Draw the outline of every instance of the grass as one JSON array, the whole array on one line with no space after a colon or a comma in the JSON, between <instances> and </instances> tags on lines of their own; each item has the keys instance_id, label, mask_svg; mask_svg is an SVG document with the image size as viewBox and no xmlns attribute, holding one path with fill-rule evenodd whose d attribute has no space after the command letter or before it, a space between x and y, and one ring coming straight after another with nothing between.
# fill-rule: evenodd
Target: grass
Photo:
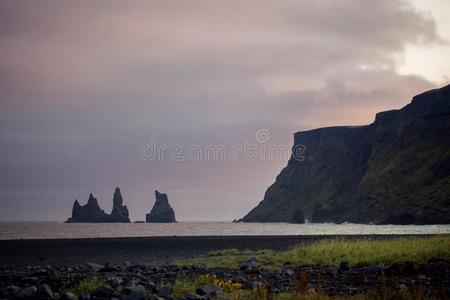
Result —
<instances>
[{"instance_id":1,"label":"grass","mask_svg":"<svg viewBox=\"0 0 450 300\"><path fill-rule=\"evenodd\" d=\"M86 278L88 279L84 279L79 282L74 286L67 290L79 296L89 294L95 290L99 288L106 287L107 285L105 281L100 279L94 278Z\"/></svg>"},{"instance_id":2,"label":"grass","mask_svg":"<svg viewBox=\"0 0 450 300\"><path fill-rule=\"evenodd\" d=\"M187 279L183 278L177 278L174 283L172 289L171 296L176 299L178 298L182 298L184 296L189 293L195 293L196 289L200 284L198 278Z\"/></svg>"},{"instance_id":3,"label":"grass","mask_svg":"<svg viewBox=\"0 0 450 300\"><path fill-rule=\"evenodd\" d=\"M222 280L218 278L215 275L207 274L205 275L201 275L197 277L191 278L176 278L171 294L172 298L180 298L184 296L189 293L195 293L197 287L206 284L213 284L221 288L225 296L226 295L233 295L241 292L242 284L234 282L230 280Z\"/></svg>"},{"instance_id":4,"label":"grass","mask_svg":"<svg viewBox=\"0 0 450 300\"><path fill-rule=\"evenodd\" d=\"M258 286L252 289L243 289L240 287L235 287L229 291L225 289L217 295L217 300L361 300L374 299L378 300L389 299L405 300L428 299L441 299L438 295L433 296L429 295L426 297L422 294L409 291L403 291L383 290L380 294L380 291L354 295L338 296L328 296L320 293L313 289L301 292L297 291L286 292L275 294L266 286ZM177 279L174 285L171 295L174 299L180 298L189 293L194 293L197 286L199 286L204 280L197 278L195 279Z\"/></svg>"},{"instance_id":5,"label":"grass","mask_svg":"<svg viewBox=\"0 0 450 300\"><path fill-rule=\"evenodd\" d=\"M338 264L344 261L354 265L363 265L379 263L390 264L396 262L404 261L425 262L432 258L437 258L450 260L450 236L435 236L431 237L407 237L377 240L377 239L352 240L338 239L322 240L307 244L300 244L290 250L276 252L271 250L253 251L241 251L234 249L211 252L208 256L187 260L179 261L178 264L204 264L211 268L217 267L234 268L238 268L240 264L253 257L257 259L263 264L267 266L281 266L284 262L289 262L293 264L319 264L323 265L334 264Z\"/></svg>"}]
</instances>

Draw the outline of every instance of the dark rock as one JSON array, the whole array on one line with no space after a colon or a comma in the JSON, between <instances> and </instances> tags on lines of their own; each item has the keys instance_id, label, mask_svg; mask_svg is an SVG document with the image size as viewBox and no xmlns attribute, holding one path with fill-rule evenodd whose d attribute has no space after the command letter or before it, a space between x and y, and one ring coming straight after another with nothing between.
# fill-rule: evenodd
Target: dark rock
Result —
<instances>
[{"instance_id":1,"label":"dark rock","mask_svg":"<svg viewBox=\"0 0 450 300\"><path fill-rule=\"evenodd\" d=\"M19 293L19 296L25 298L30 298L36 295L37 291L37 290L36 286L27 286L29 287L22 288Z\"/></svg>"},{"instance_id":2,"label":"dark rock","mask_svg":"<svg viewBox=\"0 0 450 300\"><path fill-rule=\"evenodd\" d=\"M167 194L161 193L155 190L155 196L156 200L154 205L150 213L146 215L146 222L155 223L171 223L176 222L175 216L175 212L169 204Z\"/></svg>"},{"instance_id":3,"label":"dark rock","mask_svg":"<svg viewBox=\"0 0 450 300\"><path fill-rule=\"evenodd\" d=\"M418 263L412 262L408 262L410 263L406 263L404 269L404 273L408 275L417 275L419 274L420 266Z\"/></svg>"},{"instance_id":4,"label":"dark rock","mask_svg":"<svg viewBox=\"0 0 450 300\"><path fill-rule=\"evenodd\" d=\"M61 295L61 299L64 300L78 300L78 298L74 293L66 291L67 292L65 292Z\"/></svg>"},{"instance_id":5,"label":"dark rock","mask_svg":"<svg viewBox=\"0 0 450 300\"><path fill-rule=\"evenodd\" d=\"M78 222L107 222L108 215L100 208L97 200L91 192L87 204L83 206L79 204L78 200L75 200L72 211L72 217L67 220L67 223Z\"/></svg>"},{"instance_id":6,"label":"dark rock","mask_svg":"<svg viewBox=\"0 0 450 300\"><path fill-rule=\"evenodd\" d=\"M240 266L240 268L244 273L249 274L259 274L261 271L261 267L259 263L257 262L256 258L251 258Z\"/></svg>"},{"instance_id":7,"label":"dark rock","mask_svg":"<svg viewBox=\"0 0 450 300\"><path fill-rule=\"evenodd\" d=\"M167 284L160 288L160 289L157 295L160 297L166 298L170 297L170 295L172 291L172 286L171 284Z\"/></svg>"},{"instance_id":8,"label":"dark rock","mask_svg":"<svg viewBox=\"0 0 450 300\"><path fill-rule=\"evenodd\" d=\"M275 183L268 188L262 201L241 220L245 222L298 222L303 214L305 219L314 222L341 222L387 224L450 224L450 206L448 201L450 193L450 157L446 151L450 148L450 84L442 88L434 90L415 96L411 103L401 109L378 113L373 123L365 126L329 127L295 133L292 155L287 165L277 177Z\"/></svg>"},{"instance_id":9,"label":"dark rock","mask_svg":"<svg viewBox=\"0 0 450 300\"><path fill-rule=\"evenodd\" d=\"M208 298L197 294L189 293L188 295L187 293L183 299L188 300L207 300Z\"/></svg>"},{"instance_id":10,"label":"dark rock","mask_svg":"<svg viewBox=\"0 0 450 300\"><path fill-rule=\"evenodd\" d=\"M133 287L130 287L127 294L122 297L123 300L142 300L146 298L146 293L145 289L141 286L137 286Z\"/></svg>"},{"instance_id":11,"label":"dark rock","mask_svg":"<svg viewBox=\"0 0 450 300\"><path fill-rule=\"evenodd\" d=\"M155 283L151 281L148 281L145 285L145 286L149 291L153 293L157 293L158 291L157 287Z\"/></svg>"},{"instance_id":12,"label":"dark rock","mask_svg":"<svg viewBox=\"0 0 450 300\"><path fill-rule=\"evenodd\" d=\"M50 286L46 284L44 284L37 287L37 293L38 297L47 299L51 299L54 298L53 292Z\"/></svg>"},{"instance_id":13,"label":"dark rock","mask_svg":"<svg viewBox=\"0 0 450 300\"><path fill-rule=\"evenodd\" d=\"M108 273L111 272L117 272L121 270L119 266L114 266L108 263L104 265L106 266L98 271Z\"/></svg>"},{"instance_id":14,"label":"dark rock","mask_svg":"<svg viewBox=\"0 0 450 300\"><path fill-rule=\"evenodd\" d=\"M32 276L28 277L22 278L21 283L23 284L30 285L35 284L39 281L39 277Z\"/></svg>"},{"instance_id":15,"label":"dark rock","mask_svg":"<svg viewBox=\"0 0 450 300\"><path fill-rule=\"evenodd\" d=\"M84 294L79 296L79 300L89 300L91 299L90 294Z\"/></svg>"},{"instance_id":16,"label":"dark rock","mask_svg":"<svg viewBox=\"0 0 450 300\"><path fill-rule=\"evenodd\" d=\"M117 187L115 190L113 198L113 208L111 213L109 217L111 223L112 222L117 222L130 223L129 214L127 207L127 206L123 205L123 201L121 193L119 188Z\"/></svg>"},{"instance_id":17,"label":"dark rock","mask_svg":"<svg viewBox=\"0 0 450 300\"><path fill-rule=\"evenodd\" d=\"M20 288L16 286L8 286L7 288L6 286L4 293L9 296L9 297L14 298L18 296L20 291Z\"/></svg>"},{"instance_id":18,"label":"dark rock","mask_svg":"<svg viewBox=\"0 0 450 300\"><path fill-rule=\"evenodd\" d=\"M91 296L99 298L109 298L113 296L114 290L110 288L106 287L100 287L91 292Z\"/></svg>"},{"instance_id":19,"label":"dark rock","mask_svg":"<svg viewBox=\"0 0 450 300\"><path fill-rule=\"evenodd\" d=\"M123 282L122 278L118 277L112 277L108 279L109 284L114 288L118 286Z\"/></svg>"},{"instance_id":20,"label":"dark rock","mask_svg":"<svg viewBox=\"0 0 450 300\"><path fill-rule=\"evenodd\" d=\"M344 272L346 271L350 271L351 269L351 267L349 263L345 262L341 262L341 264L339 266L339 270Z\"/></svg>"},{"instance_id":21,"label":"dark rock","mask_svg":"<svg viewBox=\"0 0 450 300\"><path fill-rule=\"evenodd\" d=\"M65 222L70 223L82 222L87 223L115 223L119 222L130 223L129 214L127 207L123 205L123 201L121 193L119 188L116 187L113 200L113 207L112 211L110 215L106 214L100 207L97 200L91 192L87 204L83 206L79 204L78 200L75 200L72 211L72 217Z\"/></svg>"},{"instance_id":22,"label":"dark rock","mask_svg":"<svg viewBox=\"0 0 450 300\"><path fill-rule=\"evenodd\" d=\"M379 263L375 264L366 268L367 271L373 273L379 273L380 271L384 271L385 267L383 263Z\"/></svg>"},{"instance_id":23,"label":"dark rock","mask_svg":"<svg viewBox=\"0 0 450 300\"><path fill-rule=\"evenodd\" d=\"M283 268L283 272L288 276L289 276L289 277L294 275L296 273L290 268Z\"/></svg>"},{"instance_id":24,"label":"dark rock","mask_svg":"<svg viewBox=\"0 0 450 300\"><path fill-rule=\"evenodd\" d=\"M332 265L328 266L327 265L324 269L324 272L329 275L335 277L338 273L338 268L336 266Z\"/></svg>"},{"instance_id":25,"label":"dark rock","mask_svg":"<svg viewBox=\"0 0 450 300\"><path fill-rule=\"evenodd\" d=\"M206 284L197 288L196 291L197 294L202 296L206 296L210 298L212 297L216 297L222 290L223 289L214 284Z\"/></svg>"},{"instance_id":26,"label":"dark rock","mask_svg":"<svg viewBox=\"0 0 450 300\"><path fill-rule=\"evenodd\" d=\"M86 266L91 269L95 271L101 271L99 270L104 269L104 266L94 263L90 262L89 262L85 264L87 265Z\"/></svg>"}]
</instances>

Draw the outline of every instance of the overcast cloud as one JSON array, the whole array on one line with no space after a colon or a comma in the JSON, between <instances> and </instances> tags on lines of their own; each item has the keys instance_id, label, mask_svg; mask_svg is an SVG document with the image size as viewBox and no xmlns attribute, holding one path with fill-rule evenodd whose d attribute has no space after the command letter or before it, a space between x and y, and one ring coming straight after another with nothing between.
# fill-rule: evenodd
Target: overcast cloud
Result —
<instances>
[{"instance_id":1,"label":"overcast cloud","mask_svg":"<svg viewBox=\"0 0 450 300\"><path fill-rule=\"evenodd\" d=\"M293 132L325 126L366 124L372 122L375 112L402 107L417 93L438 86L419 74L400 75L397 63L407 47L413 45L447 45L447 41L437 34L436 23L430 14L416 10L410 2L400 0L288 1L17 1L0 1L0 205L0 220L64 220L69 216L74 198L84 203L92 191L106 211L111 210L114 187L120 186L133 220L142 220L153 204L155 188L168 194L179 220L231 220L242 216L262 199L264 192L287 161L262 159L227 161L144 161L140 155L141 147L155 137L159 143L202 146L220 143L227 147L254 140L257 129L264 128L271 132L270 144L284 144L291 148Z\"/></svg>"}]
</instances>

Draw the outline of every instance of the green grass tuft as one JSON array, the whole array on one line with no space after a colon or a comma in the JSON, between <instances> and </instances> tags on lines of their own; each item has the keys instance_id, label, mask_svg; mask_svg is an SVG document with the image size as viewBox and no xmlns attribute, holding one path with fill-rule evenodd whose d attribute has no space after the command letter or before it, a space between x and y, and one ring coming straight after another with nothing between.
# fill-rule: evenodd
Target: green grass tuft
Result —
<instances>
[{"instance_id":1,"label":"green grass tuft","mask_svg":"<svg viewBox=\"0 0 450 300\"><path fill-rule=\"evenodd\" d=\"M337 240L324 240L308 245L299 245L293 249L279 254L276 260L279 264L285 261L292 261L298 263L327 264L337 264L343 261L347 262L353 265L362 264L372 264L381 262L385 264L390 264L395 262L404 261L425 262L429 259L435 257L446 259L450 259L450 237L441 237L437 236L420 238L419 237L378 240L364 240L352 241L339 239Z\"/></svg>"},{"instance_id":2,"label":"green grass tuft","mask_svg":"<svg viewBox=\"0 0 450 300\"><path fill-rule=\"evenodd\" d=\"M99 288L105 287L107 286L106 281L95 278L91 278L87 279L84 279L74 286L67 290L79 296L89 294L95 290Z\"/></svg>"},{"instance_id":3,"label":"green grass tuft","mask_svg":"<svg viewBox=\"0 0 450 300\"><path fill-rule=\"evenodd\" d=\"M189 293L195 293L196 289L200 284L198 279L194 278L196 279L177 278L174 283L171 294L172 297L176 299L178 298L182 298L184 296Z\"/></svg>"},{"instance_id":4,"label":"green grass tuft","mask_svg":"<svg viewBox=\"0 0 450 300\"><path fill-rule=\"evenodd\" d=\"M235 249L212 252L209 256L186 260L177 262L180 264L204 264L210 268L215 267L238 268L241 263L253 257L257 258L260 262L268 266L281 266L284 262L289 262L293 264L338 264L344 261L353 265L381 263L388 264L401 261L425 262L431 258L437 258L450 260L450 236L435 236L431 237L406 237L387 239L369 239L355 240L335 239L321 240L316 242L305 244L300 244L291 250L275 252L271 250L253 251L246 250L240 251Z\"/></svg>"}]
</instances>

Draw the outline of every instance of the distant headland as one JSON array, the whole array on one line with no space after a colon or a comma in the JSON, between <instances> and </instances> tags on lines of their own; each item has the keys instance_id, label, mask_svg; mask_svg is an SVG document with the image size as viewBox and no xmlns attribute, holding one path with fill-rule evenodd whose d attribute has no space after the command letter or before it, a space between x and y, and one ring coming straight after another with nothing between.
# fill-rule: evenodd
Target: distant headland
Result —
<instances>
[{"instance_id":1,"label":"distant headland","mask_svg":"<svg viewBox=\"0 0 450 300\"><path fill-rule=\"evenodd\" d=\"M413 97L412 102L401 109L377 113L373 124L362 126L334 127L322 128L299 132L294 135L293 154L287 165L276 178L275 183L267 189L263 200L239 221L245 222L336 223L349 222L353 223L396 224L450 224L450 84L442 88L429 91ZM306 149L303 157L296 157L295 149Z\"/></svg>"}]
</instances>

